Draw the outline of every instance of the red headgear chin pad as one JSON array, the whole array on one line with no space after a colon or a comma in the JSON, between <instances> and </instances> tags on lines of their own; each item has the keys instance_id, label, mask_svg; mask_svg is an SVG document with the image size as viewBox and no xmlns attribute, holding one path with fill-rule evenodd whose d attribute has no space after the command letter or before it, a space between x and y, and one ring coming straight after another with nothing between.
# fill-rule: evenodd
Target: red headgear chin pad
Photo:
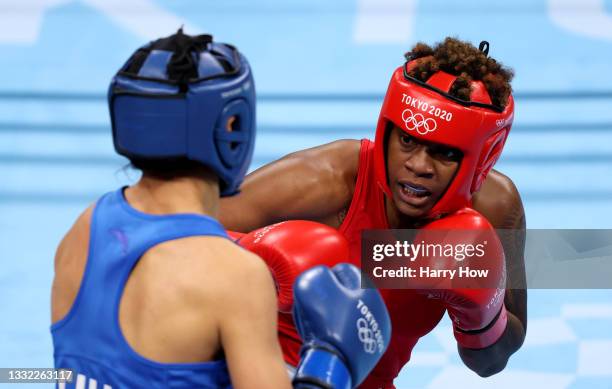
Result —
<instances>
[{"instance_id":1,"label":"red headgear chin pad","mask_svg":"<svg viewBox=\"0 0 612 389\"><path fill-rule=\"evenodd\" d=\"M387 179L385 148L385 132L390 122L408 134L420 140L442 144L459 150L464 154L455 175L445 192L426 216L432 218L461 208L469 204L473 193L480 188L486 176L499 157L513 122L514 103L512 95L503 111L490 105L490 98L482 82L476 81L472 83L472 102L465 102L448 95L448 90L456 76L440 71L436 73L425 83L413 79L405 75L403 66L395 70L391 79L380 114L376 133L374 162L378 184L387 195L392 196ZM408 63L406 69L410 68L414 64Z\"/></svg>"}]
</instances>

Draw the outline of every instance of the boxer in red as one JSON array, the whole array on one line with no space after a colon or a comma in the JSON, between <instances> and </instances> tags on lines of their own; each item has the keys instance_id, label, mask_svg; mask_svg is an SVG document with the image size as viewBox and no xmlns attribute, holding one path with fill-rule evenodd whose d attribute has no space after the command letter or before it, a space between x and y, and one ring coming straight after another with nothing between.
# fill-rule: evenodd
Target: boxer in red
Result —
<instances>
[{"instance_id":1,"label":"boxer in red","mask_svg":"<svg viewBox=\"0 0 612 389\"><path fill-rule=\"evenodd\" d=\"M472 228L525 230L525 217L519 193L509 178L491 169L500 155L513 122L514 106L510 83L513 73L488 56L488 45L484 41L479 48L455 39L448 38L434 48L419 43L406 56L406 63L394 72L382 107L374 141L343 140L291 154L250 174L244 182L239 195L221 201L221 222L229 229L245 232L286 219L306 219L320 222L338 229L349 240L351 261L360 263L360 231L368 229L407 228ZM393 323L391 343L386 353L360 388L393 388L393 380L410 358L411 352L418 339L432 330L447 310L453 320L459 353L466 366L485 378L504 369L510 356L521 347L526 331L526 293L524 286L524 234L512 234L510 238L503 238L498 265L506 271L498 271L500 285L507 285L500 296L491 295L491 289L467 294L448 289L433 299L414 290L381 290ZM280 313L279 332L286 362L296 364L300 340L293 329L290 316Z\"/></svg>"}]
</instances>

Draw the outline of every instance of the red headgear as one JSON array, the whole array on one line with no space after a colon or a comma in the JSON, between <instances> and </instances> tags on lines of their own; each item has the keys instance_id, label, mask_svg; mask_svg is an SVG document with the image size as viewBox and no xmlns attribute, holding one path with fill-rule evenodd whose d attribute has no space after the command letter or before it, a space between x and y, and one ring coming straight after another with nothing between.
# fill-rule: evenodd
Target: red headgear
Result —
<instances>
[{"instance_id":1,"label":"red headgear","mask_svg":"<svg viewBox=\"0 0 612 389\"><path fill-rule=\"evenodd\" d=\"M392 76L380 114L376 132L375 145L375 168L378 183L387 195L391 196L387 178L385 150L385 133L390 122L408 134L420 140L442 144L460 150L463 154L457 173L445 192L426 216L432 218L457 210L469 204L473 193L478 190L489 172L499 158L512 125L514 114L514 100L510 94L505 110L493 105L485 86L481 81L472 81L470 101L465 101L447 94L457 77L442 71L435 72L425 83L409 76L409 71L417 64L415 59L396 69Z\"/></svg>"}]
</instances>

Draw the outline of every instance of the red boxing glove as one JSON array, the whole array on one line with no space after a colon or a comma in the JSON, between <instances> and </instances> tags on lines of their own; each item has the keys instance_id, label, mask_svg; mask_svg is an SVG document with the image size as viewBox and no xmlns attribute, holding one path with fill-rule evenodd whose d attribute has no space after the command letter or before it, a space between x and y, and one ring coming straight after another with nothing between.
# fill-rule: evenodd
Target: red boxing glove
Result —
<instances>
[{"instance_id":1,"label":"red boxing glove","mask_svg":"<svg viewBox=\"0 0 612 389\"><path fill-rule=\"evenodd\" d=\"M291 312L293 304L293 284L298 275L308 269L318 265L325 265L331 267L341 262L348 262L349 254L348 242L338 231L328 226L310 221L294 220L282 222L256 230L245 235L238 241L241 246L261 257L269 267L277 287L279 311L284 312Z\"/></svg>"},{"instance_id":2,"label":"red boxing glove","mask_svg":"<svg viewBox=\"0 0 612 389\"><path fill-rule=\"evenodd\" d=\"M451 282L447 279L440 283L431 284L432 289L423 291L430 297L441 299L445 303L449 316L453 323L455 338L462 347L476 349L484 348L493 344L502 336L507 324L507 314L504 304L506 274L504 250L496 232L486 218L472 208L466 208L426 225L418 234L415 243L423 241L431 243L431 236L441 237L439 230L443 230L444 239L435 239L444 246L451 245L455 249L463 247L480 245L482 256L472 256L458 260L456 253L453 259L441 261L435 258L424 257L416 260L424 261L420 265L438 269L456 270L455 280ZM473 270L487 271L486 277L458 278L463 267L464 274L467 267ZM420 287L428 282L419 278Z\"/></svg>"},{"instance_id":3,"label":"red boxing glove","mask_svg":"<svg viewBox=\"0 0 612 389\"><path fill-rule=\"evenodd\" d=\"M230 239L236 243L239 243L240 239L245 235L247 234L235 231L226 230L227 233Z\"/></svg>"}]
</instances>

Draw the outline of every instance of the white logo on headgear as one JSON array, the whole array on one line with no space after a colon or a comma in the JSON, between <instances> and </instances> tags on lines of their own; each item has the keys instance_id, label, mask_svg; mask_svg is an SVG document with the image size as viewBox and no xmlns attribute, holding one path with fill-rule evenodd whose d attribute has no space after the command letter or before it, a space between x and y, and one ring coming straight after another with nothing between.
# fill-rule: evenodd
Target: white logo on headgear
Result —
<instances>
[{"instance_id":1,"label":"white logo on headgear","mask_svg":"<svg viewBox=\"0 0 612 389\"><path fill-rule=\"evenodd\" d=\"M510 117L505 119L500 119L496 120L496 124L498 129L500 129L509 125L511 122L513 118L513 116Z\"/></svg>"},{"instance_id":2,"label":"white logo on headgear","mask_svg":"<svg viewBox=\"0 0 612 389\"><path fill-rule=\"evenodd\" d=\"M415 131L421 135L425 135L436 130L437 126L436 120L432 118L425 118L423 114L417 113L415 115L411 109L407 108L402 113L402 120L404 121L406 129L409 131Z\"/></svg>"}]
</instances>

